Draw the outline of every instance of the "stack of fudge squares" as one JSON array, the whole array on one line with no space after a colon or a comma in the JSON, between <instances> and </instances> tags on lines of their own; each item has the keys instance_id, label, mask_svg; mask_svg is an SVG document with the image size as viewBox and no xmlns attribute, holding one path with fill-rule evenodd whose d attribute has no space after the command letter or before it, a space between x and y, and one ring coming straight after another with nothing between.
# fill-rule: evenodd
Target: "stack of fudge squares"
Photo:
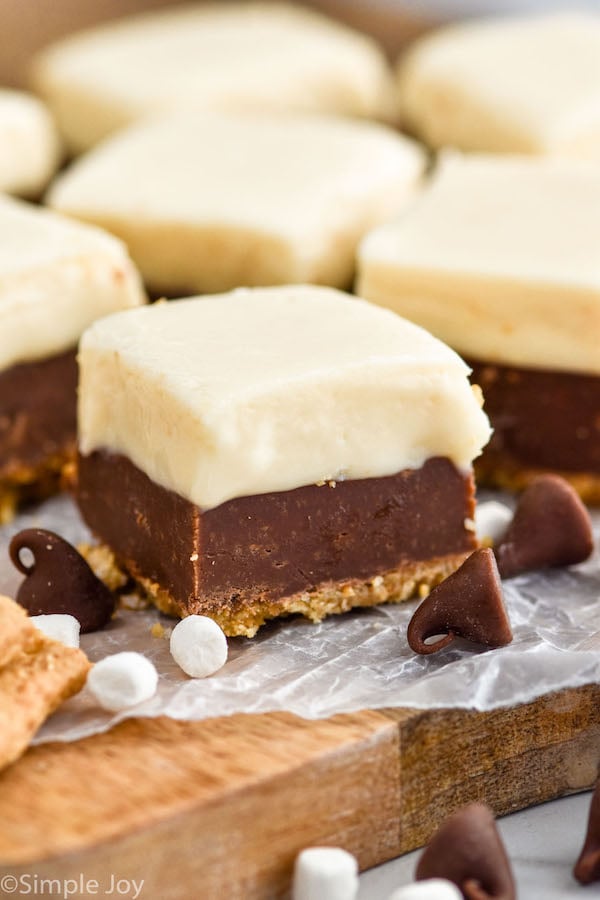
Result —
<instances>
[{"instance_id":1,"label":"stack of fudge squares","mask_svg":"<svg viewBox=\"0 0 600 900\"><path fill-rule=\"evenodd\" d=\"M588 501L600 501L600 18L586 13L463 23L422 38L392 67L372 40L297 4L235 3L189 5L117 21L63 40L43 51L33 64L33 85L46 104L21 94L0 97L0 296L0 515L56 489L65 466L75 464L74 490L83 518L113 559L165 613L209 615L229 634L251 636L269 619L297 612L317 622L329 614L422 594L457 569L476 547L474 466L483 482L519 490L541 471L561 473Z\"/></svg>"}]
</instances>

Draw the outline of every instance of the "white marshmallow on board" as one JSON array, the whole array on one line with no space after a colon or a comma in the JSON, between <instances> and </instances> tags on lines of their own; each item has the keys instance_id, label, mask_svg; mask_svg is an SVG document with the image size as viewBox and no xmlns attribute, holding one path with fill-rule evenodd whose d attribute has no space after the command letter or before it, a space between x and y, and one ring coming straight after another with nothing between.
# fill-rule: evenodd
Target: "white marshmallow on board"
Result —
<instances>
[{"instance_id":1,"label":"white marshmallow on board","mask_svg":"<svg viewBox=\"0 0 600 900\"><path fill-rule=\"evenodd\" d=\"M495 545L503 538L513 517L513 513L511 509L503 503L496 501L489 501L477 505L475 512L475 525L477 537L481 541L488 539Z\"/></svg>"},{"instance_id":2,"label":"white marshmallow on board","mask_svg":"<svg viewBox=\"0 0 600 900\"><path fill-rule=\"evenodd\" d=\"M302 851L296 859L292 894L293 900L353 900L357 896L359 884L358 877L358 865L354 856L341 848L331 847L312 847Z\"/></svg>"},{"instance_id":3,"label":"white marshmallow on board","mask_svg":"<svg viewBox=\"0 0 600 900\"><path fill-rule=\"evenodd\" d=\"M30 621L34 624L36 628L48 637L72 648L79 648L80 644L80 623L74 616L66 614L45 614L45 615L30 616Z\"/></svg>"},{"instance_id":4,"label":"white marshmallow on board","mask_svg":"<svg viewBox=\"0 0 600 900\"><path fill-rule=\"evenodd\" d=\"M116 712L132 707L152 698L156 692L158 681L158 674L152 662L140 653L125 651L106 657L94 665L88 676L87 685L100 706L109 711Z\"/></svg>"},{"instance_id":5,"label":"white marshmallow on board","mask_svg":"<svg viewBox=\"0 0 600 900\"><path fill-rule=\"evenodd\" d=\"M462 900L463 894L453 883L445 879L434 878L420 881L397 890L389 897L389 900Z\"/></svg>"},{"instance_id":6,"label":"white marshmallow on board","mask_svg":"<svg viewBox=\"0 0 600 900\"><path fill-rule=\"evenodd\" d=\"M224 633L217 623L208 617L197 615L191 615L178 622L171 635L170 642L170 650L174 659L186 674L194 678L202 678L210 676L222 668L227 660L228 651L227 640Z\"/></svg>"}]
</instances>

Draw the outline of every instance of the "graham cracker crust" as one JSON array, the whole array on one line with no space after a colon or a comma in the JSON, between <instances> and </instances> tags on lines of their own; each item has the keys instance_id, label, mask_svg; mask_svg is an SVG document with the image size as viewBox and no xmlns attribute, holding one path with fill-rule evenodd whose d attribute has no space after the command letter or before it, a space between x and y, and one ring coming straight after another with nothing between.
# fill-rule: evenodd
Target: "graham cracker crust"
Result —
<instances>
[{"instance_id":1,"label":"graham cracker crust","mask_svg":"<svg viewBox=\"0 0 600 900\"><path fill-rule=\"evenodd\" d=\"M108 584L123 584L123 567L127 570L135 582L135 589L143 606L151 602L163 613L181 618L192 614L205 615L217 622L227 636L253 637L268 620L293 615L301 615L317 624L328 616L341 614L356 608L364 608L386 603L400 603L418 597L425 597L430 589L454 572L472 551L406 564L365 580L351 579L341 582L327 582L312 590L273 600L264 599L259 595L251 599L242 599L238 596L214 599L209 603L200 600L184 608L159 585L136 573L133 565L120 567L108 545L79 548L99 577Z\"/></svg>"},{"instance_id":2,"label":"graham cracker crust","mask_svg":"<svg viewBox=\"0 0 600 900\"><path fill-rule=\"evenodd\" d=\"M576 472L538 467L525 467L504 457L500 458L491 454L488 449L481 459L475 461L474 466L477 484L481 486L504 489L513 492L521 492L537 477L544 474L555 474L566 480L580 496L583 502L593 505L600 505L600 473Z\"/></svg>"},{"instance_id":3,"label":"graham cracker crust","mask_svg":"<svg viewBox=\"0 0 600 900\"><path fill-rule=\"evenodd\" d=\"M69 474L76 457L76 447L73 442L63 453L51 456L34 466L20 466L12 468L0 478L0 526L9 523L20 507L42 501L66 488L69 480Z\"/></svg>"}]
</instances>

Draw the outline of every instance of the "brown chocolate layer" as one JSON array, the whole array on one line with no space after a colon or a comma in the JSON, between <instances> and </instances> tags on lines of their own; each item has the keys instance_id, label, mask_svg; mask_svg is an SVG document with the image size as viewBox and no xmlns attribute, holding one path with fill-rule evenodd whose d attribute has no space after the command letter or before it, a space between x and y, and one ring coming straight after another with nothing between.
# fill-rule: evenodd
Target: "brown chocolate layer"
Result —
<instances>
[{"instance_id":1,"label":"brown chocolate layer","mask_svg":"<svg viewBox=\"0 0 600 900\"><path fill-rule=\"evenodd\" d=\"M27 485L44 478L50 472L57 472L68 457L73 455L76 435L76 398L77 376L76 350L70 351L42 360L18 364L0 372L0 485Z\"/></svg>"},{"instance_id":2,"label":"brown chocolate layer","mask_svg":"<svg viewBox=\"0 0 600 900\"><path fill-rule=\"evenodd\" d=\"M476 546L474 534L464 523L474 515L474 479L458 471L448 459L429 459L422 468L383 478L354 480L235 499L205 512L179 495L155 484L125 457L103 451L80 457L77 496L84 519L97 536L113 550L119 563L137 579L157 587L170 598L172 607L181 613L218 611L274 602L333 584L364 580L405 567L423 570L422 562L451 558L453 568Z\"/></svg>"},{"instance_id":3,"label":"brown chocolate layer","mask_svg":"<svg viewBox=\"0 0 600 900\"><path fill-rule=\"evenodd\" d=\"M484 395L485 409L492 422L494 433L482 456L476 463L476 470L489 480L506 484L506 478L522 469L537 473L543 470L600 477L600 377L596 376L512 367L467 360L473 369L471 380L481 386Z\"/></svg>"}]
</instances>

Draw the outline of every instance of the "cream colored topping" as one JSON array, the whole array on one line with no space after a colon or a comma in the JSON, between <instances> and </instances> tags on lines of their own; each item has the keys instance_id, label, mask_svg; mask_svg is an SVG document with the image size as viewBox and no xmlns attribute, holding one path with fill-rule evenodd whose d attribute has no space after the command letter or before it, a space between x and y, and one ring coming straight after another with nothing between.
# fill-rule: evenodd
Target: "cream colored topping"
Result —
<instances>
[{"instance_id":1,"label":"cream colored topping","mask_svg":"<svg viewBox=\"0 0 600 900\"><path fill-rule=\"evenodd\" d=\"M95 324L84 334L80 347L81 377L79 399L80 448L85 455L99 448L126 455L155 482L208 509L234 497L291 489L313 483L389 475L422 465L429 457L444 455L465 469L489 438L489 424L467 380L468 369L456 354L418 327L363 301L326 288L299 286L235 291L228 295L175 301L113 316Z\"/></svg>"},{"instance_id":2,"label":"cream colored topping","mask_svg":"<svg viewBox=\"0 0 600 900\"><path fill-rule=\"evenodd\" d=\"M0 88L0 191L27 196L37 195L44 189L57 167L60 159L60 147L57 133L51 117L43 104L38 100L24 93Z\"/></svg>"},{"instance_id":3,"label":"cream colored topping","mask_svg":"<svg viewBox=\"0 0 600 900\"><path fill-rule=\"evenodd\" d=\"M52 212L18 201L0 197L0 371L17 363L35 360L62 352L76 345L83 330L98 317L146 302L139 277L122 244L98 229L72 222Z\"/></svg>"},{"instance_id":4,"label":"cream colored topping","mask_svg":"<svg viewBox=\"0 0 600 900\"><path fill-rule=\"evenodd\" d=\"M362 295L422 325L465 356L506 364L600 375L600 167L564 161L539 161L515 157L451 157L446 157L431 185L403 218L371 232L360 247L358 290Z\"/></svg>"},{"instance_id":5,"label":"cream colored topping","mask_svg":"<svg viewBox=\"0 0 600 900\"><path fill-rule=\"evenodd\" d=\"M505 17L451 26L423 39L399 62L399 100L403 120L433 147L452 146L471 151L512 152L600 159L600 15L581 12L566 12L534 17Z\"/></svg>"},{"instance_id":6,"label":"cream colored topping","mask_svg":"<svg viewBox=\"0 0 600 900\"><path fill-rule=\"evenodd\" d=\"M305 111L388 118L393 104L393 80L382 52L372 40L314 12L288 4L251 2L188 5L118 21L69 37L41 53L34 68L35 84L51 105L70 147L77 152L88 148L110 133L139 117L174 109Z\"/></svg>"},{"instance_id":7,"label":"cream colored topping","mask_svg":"<svg viewBox=\"0 0 600 900\"><path fill-rule=\"evenodd\" d=\"M198 114L174 115L134 126L85 157L56 182L48 201L57 210L103 226L124 240L151 289L171 294L220 292L239 286L313 282L346 288L352 280L357 242L369 229L396 214L414 191L426 164L422 150L386 127L370 123L322 117Z\"/></svg>"}]
</instances>

